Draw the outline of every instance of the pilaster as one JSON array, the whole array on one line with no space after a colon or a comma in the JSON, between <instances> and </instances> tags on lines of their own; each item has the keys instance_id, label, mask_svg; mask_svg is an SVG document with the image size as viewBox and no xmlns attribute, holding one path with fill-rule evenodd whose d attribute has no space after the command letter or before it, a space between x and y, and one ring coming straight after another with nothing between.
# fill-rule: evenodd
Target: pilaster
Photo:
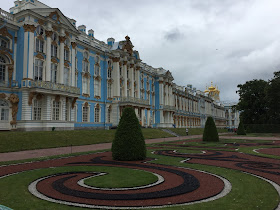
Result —
<instances>
[{"instance_id":1,"label":"pilaster","mask_svg":"<svg viewBox=\"0 0 280 210\"><path fill-rule=\"evenodd\" d=\"M127 75L127 61L124 61L123 66L123 71L124 85L124 92L123 96L126 97L127 97L127 78L128 80Z\"/></svg>"},{"instance_id":2,"label":"pilaster","mask_svg":"<svg viewBox=\"0 0 280 210\"><path fill-rule=\"evenodd\" d=\"M59 37L60 45L60 54L59 61L60 59L59 68L59 75L58 80L60 84L64 84L64 80L63 82L64 76L64 42L66 39L66 37L59 36L61 37Z\"/></svg>"},{"instance_id":3,"label":"pilaster","mask_svg":"<svg viewBox=\"0 0 280 210\"><path fill-rule=\"evenodd\" d=\"M53 33L52 31L46 31L47 40L46 53L46 81L50 81L51 79L51 37Z\"/></svg>"},{"instance_id":4,"label":"pilaster","mask_svg":"<svg viewBox=\"0 0 280 210\"><path fill-rule=\"evenodd\" d=\"M120 71L119 62L120 58L115 58L111 59L113 60L113 67L112 76L114 79L115 80L113 84L113 97L120 97Z\"/></svg>"}]
</instances>

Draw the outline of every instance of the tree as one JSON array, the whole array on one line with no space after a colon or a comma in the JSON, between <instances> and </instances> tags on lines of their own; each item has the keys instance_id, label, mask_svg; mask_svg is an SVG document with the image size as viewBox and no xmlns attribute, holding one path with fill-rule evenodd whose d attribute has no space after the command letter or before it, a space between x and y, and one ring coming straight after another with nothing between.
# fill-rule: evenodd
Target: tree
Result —
<instances>
[{"instance_id":1,"label":"tree","mask_svg":"<svg viewBox=\"0 0 280 210\"><path fill-rule=\"evenodd\" d=\"M121 118L113 141L111 150L112 152L113 159L116 160L128 161L133 160L142 160L146 158L146 147L144 139L142 132L141 127L133 109L129 107L124 109L123 113Z\"/></svg>"},{"instance_id":2,"label":"tree","mask_svg":"<svg viewBox=\"0 0 280 210\"><path fill-rule=\"evenodd\" d=\"M280 124L280 71L276 72L274 72L274 77L273 79L269 81L269 84L267 88L267 95L266 100L268 105L269 111L268 110L269 118L268 123L275 124Z\"/></svg>"},{"instance_id":3,"label":"tree","mask_svg":"<svg viewBox=\"0 0 280 210\"><path fill-rule=\"evenodd\" d=\"M212 117L208 117L206 122L205 125L205 126L203 134L203 141L212 142L218 142L219 140L219 138L215 123Z\"/></svg>"},{"instance_id":4,"label":"tree","mask_svg":"<svg viewBox=\"0 0 280 210\"><path fill-rule=\"evenodd\" d=\"M244 84L243 85L239 84L237 87L240 89L236 92L238 93L240 97L239 102L236 106L237 110L241 111L241 112L240 116L243 121L244 124L260 124L267 123L268 118L268 106L266 98L266 91L268 87L269 83L267 81L261 80L251 80L253 81L248 81Z\"/></svg>"},{"instance_id":5,"label":"tree","mask_svg":"<svg viewBox=\"0 0 280 210\"><path fill-rule=\"evenodd\" d=\"M246 135L246 134L242 120L241 120L238 127L237 131L237 135Z\"/></svg>"}]
</instances>

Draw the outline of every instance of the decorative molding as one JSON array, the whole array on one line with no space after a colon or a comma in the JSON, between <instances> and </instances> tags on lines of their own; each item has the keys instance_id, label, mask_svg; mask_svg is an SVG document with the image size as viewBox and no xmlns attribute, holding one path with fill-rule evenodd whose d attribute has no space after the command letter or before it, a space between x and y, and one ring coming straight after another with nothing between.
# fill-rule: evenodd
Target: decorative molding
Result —
<instances>
[{"instance_id":1,"label":"decorative molding","mask_svg":"<svg viewBox=\"0 0 280 210\"><path fill-rule=\"evenodd\" d=\"M113 82L114 80L110 78L111 79L107 79L107 81L109 84L113 84Z\"/></svg>"},{"instance_id":2,"label":"decorative molding","mask_svg":"<svg viewBox=\"0 0 280 210\"><path fill-rule=\"evenodd\" d=\"M134 66L134 64L130 64L130 68L133 68Z\"/></svg>"},{"instance_id":3,"label":"decorative molding","mask_svg":"<svg viewBox=\"0 0 280 210\"><path fill-rule=\"evenodd\" d=\"M69 36L69 32L65 32L65 34L68 38Z\"/></svg>"},{"instance_id":4,"label":"decorative molding","mask_svg":"<svg viewBox=\"0 0 280 210\"><path fill-rule=\"evenodd\" d=\"M125 43L122 48L123 52L124 51L126 50L130 55L131 57L133 53L133 47L134 47L131 42L130 39L130 38L131 37L127 36L124 38L126 39Z\"/></svg>"},{"instance_id":5,"label":"decorative molding","mask_svg":"<svg viewBox=\"0 0 280 210\"><path fill-rule=\"evenodd\" d=\"M86 72L82 74L84 75L83 76L87 78L90 78L91 74L90 76L90 73Z\"/></svg>"},{"instance_id":6,"label":"decorative molding","mask_svg":"<svg viewBox=\"0 0 280 210\"><path fill-rule=\"evenodd\" d=\"M38 35L36 38L42 41L44 41L44 37L42 35Z\"/></svg>"},{"instance_id":7,"label":"decorative molding","mask_svg":"<svg viewBox=\"0 0 280 210\"><path fill-rule=\"evenodd\" d=\"M71 42L72 48L75 49L77 45L76 42Z\"/></svg>"},{"instance_id":8,"label":"decorative molding","mask_svg":"<svg viewBox=\"0 0 280 210\"><path fill-rule=\"evenodd\" d=\"M18 111L18 107L19 99L18 95L12 93L9 98L9 100L12 105L12 121L9 123L12 125L16 125L17 122L16 121Z\"/></svg>"},{"instance_id":9,"label":"decorative molding","mask_svg":"<svg viewBox=\"0 0 280 210\"><path fill-rule=\"evenodd\" d=\"M0 54L4 55L8 57L12 65L14 65L14 61L11 55L9 54L11 53L9 53L4 50L0 50Z\"/></svg>"},{"instance_id":10,"label":"decorative molding","mask_svg":"<svg viewBox=\"0 0 280 210\"><path fill-rule=\"evenodd\" d=\"M34 57L44 60L44 56L40 53L36 53L38 54Z\"/></svg>"},{"instance_id":11,"label":"decorative molding","mask_svg":"<svg viewBox=\"0 0 280 210\"><path fill-rule=\"evenodd\" d=\"M4 27L0 29L0 35L4 36L5 37L9 37L11 40L13 37L8 31L6 27Z\"/></svg>"},{"instance_id":12,"label":"decorative molding","mask_svg":"<svg viewBox=\"0 0 280 210\"><path fill-rule=\"evenodd\" d=\"M39 92L36 96L37 101L38 100L41 100L42 99L44 95L40 93Z\"/></svg>"},{"instance_id":13,"label":"decorative molding","mask_svg":"<svg viewBox=\"0 0 280 210\"><path fill-rule=\"evenodd\" d=\"M159 84L163 84L163 81L159 81Z\"/></svg>"},{"instance_id":14,"label":"decorative molding","mask_svg":"<svg viewBox=\"0 0 280 210\"><path fill-rule=\"evenodd\" d=\"M94 96L94 98L98 99L102 99L101 98L100 96ZM96 107L99 107L99 104L97 104Z\"/></svg>"},{"instance_id":15,"label":"decorative molding","mask_svg":"<svg viewBox=\"0 0 280 210\"><path fill-rule=\"evenodd\" d=\"M127 61L123 61L123 65L127 65Z\"/></svg>"},{"instance_id":16,"label":"decorative molding","mask_svg":"<svg viewBox=\"0 0 280 210\"><path fill-rule=\"evenodd\" d=\"M85 102L84 105L84 107L88 107L89 106L88 102Z\"/></svg>"},{"instance_id":17,"label":"decorative molding","mask_svg":"<svg viewBox=\"0 0 280 210\"><path fill-rule=\"evenodd\" d=\"M53 33L53 31L48 31L46 30L45 32L47 37L51 37Z\"/></svg>"},{"instance_id":18,"label":"decorative molding","mask_svg":"<svg viewBox=\"0 0 280 210\"><path fill-rule=\"evenodd\" d=\"M72 102L72 110L75 106L75 104L78 98L79 97L75 97Z\"/></svg>"},{"instance_id":19,"label":"decorative molding","mask_svg":"<svg viewBox=\"0 0 280 210\"><path fill-rule=\"evenodd\" d=\"M120 66L124 65L123 64L120 60L119 65Z\"/></svg>"},{"instance_id":20,"label":"decorative molding","mask_svg":"<svg viewBox=\"0 0 280 210\"><path fill-rule=\"evenodd\" d=\"M66 45L64 48L64 49L69 51L69 47Z\"/></svg>"},{"instance_id":21,"label":"decorative molding","mask_svg":"<svg viewBox=\"0 0 280 210\"><path fill-rule=\"evenodd\" d=\"M25 24L23 26L25 32L30 32L34 33L36 29L37 28L33 25Z\"/></svg>"},{"instance_id":22,"label":"decorative molding","mask_svg":"<svg viewBox=\"0 0 280 210\"><path fill-rule=\"evenodd\" d=\"M63 43L65 42L66 38L65 36L59 36L59 41Z\"/></svg>"},{"instance_id":23,"label":"decorative molding","mask_svg":"<svg viewBox=\"0 0 280 210\"><path fill-rule=\"evenodd\" d=\"M56 41L52 41L52 43L51 44L55 46L59 46L58 45Z\"/></svg>"},{"instance_id":24,"label":"decorative molding","mask_svg":"<svg viewBox=\"0 0 280 210\"><path fill-rule=\"evenodd\" d=\"M138 67L137 65L136 70L140 70L141 69L139 65Z\"/></svg>"},{"instance_id":25,"label":"decorative molding","mask_svg":"<svg viewBox=\"0 0 280 210\"><path fill-rule=\"evenodd\" d=\"M14 37L14 42L17 43L17 37Z\"/></svg>"},{"instance_id":26,"label":"decorative molding","mask_svg":"<svg viewBox=\"0 0 280 210\"><path fill-rule=\"evenodd\" d=\"M99 67L100 67L100 64L99 63L95 63L96 66Z\"/></svg>"},{"instance_id":27,"label":"decorative molding","mask_svg":"<svg viewBox=\"0 0 280 210\"><path fill-rule=\"evenodd\" d=\"M55 26L52 26L53 30L57 32L58 30L59 29Z\"/></svg>"}]
</instances>

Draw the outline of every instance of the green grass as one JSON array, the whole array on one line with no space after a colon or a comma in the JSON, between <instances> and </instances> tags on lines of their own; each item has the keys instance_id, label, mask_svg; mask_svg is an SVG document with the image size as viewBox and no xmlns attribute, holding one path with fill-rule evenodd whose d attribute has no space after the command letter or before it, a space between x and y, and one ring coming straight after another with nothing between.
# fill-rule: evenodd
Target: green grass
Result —
<instances>
[{"instance_id":1,"label":"green grass","mask_svg":"<svg viewBox=\"0 0 280 210\"><path fill-rule=\"evenodd\" d=\"M74 130L72 131L49 131L27 132L0 132L0 152L9 152L38 149L49 148L63 147L72 145L74 146L95 144L112 142L115 134L116 130ZM172 137L172 135L165 132L159 129L142 129L143 133L145 139L161 138L168 137Z\"/></svg>"},{"instance_id":2,"label":"green grass","mask_svg":"<svg viewBox=\"0 0 280 210\"><path fill-rule=\"evenodd\" d=\"M280 130L279 133L247 133L246 136L251 137L280 137Z\"/></svg>"},{"instance_id":3,"label":"green grass","mask_svg":"<svg viewBox=\"0 0 280 210\"><path fill-rule=\"evenodd\" d=\"M189 132L189 135L199 135L203 134L204 128L188 128ZM166 128L181 136L186 136L186 128ZM227 129L217 129L218 133L223 133L227 132Z\"/></svg>"},{"instance_id":4,"label":"green grass","mask_svg":"<svg viewBox=\"0 0 280 210\"><path fill-rule=\"evenodd\" d=\"M135 170L126 168L108 167L102 171L108 173L107 175L90 178L85 180L84 183L90 186L98 187L103 188L120 188L135 187L142 186L154 183L158 180L157 176L149 172L140 170Z\"/></svg>"}]
</instances>

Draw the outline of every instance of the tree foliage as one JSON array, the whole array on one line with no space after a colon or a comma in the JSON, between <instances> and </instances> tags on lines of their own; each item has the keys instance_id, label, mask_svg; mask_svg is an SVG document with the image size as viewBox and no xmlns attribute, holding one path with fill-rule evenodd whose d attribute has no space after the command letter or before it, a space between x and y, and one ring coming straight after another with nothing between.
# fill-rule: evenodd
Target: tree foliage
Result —
<instances>
[{"instance_id":1,"label":"tree foliage","mask_svg":"<svg viewBox=\"0 0 280 210\"><path fill-rule=\"evenodd\" d=\"M113 159L118 160L126 161L135 160L142 160L146 158L146 147L145 143L140 124L133 109L129 107L124 109L123 113L121 118L113 141L111 150L112 152Z\"/></svg>"},{"instance_id":2,"label":"tree foliage","mask_svg":"<svg viewBox=\"0 0 280 210\"><path fill-rule=\"evenodd\" d=\"M237 87L240 89L236 92L240 95L239 103L235 106L237 110L242 111L240 116L244 124L280 124L280 99L279 101L280 95L280 71L277 72L274 72L274 77L271 81L258 80L254 80L248 81L244 84L239 84Z\"/></svg>"},{"instance_id":3,"label":"tree foliage","mask_svg":"<svg viewBox=\"0 0 280 210\"><path fill-rule=\"evenodd\" d=\"M212 142L218 142L219 140L219 138L216 126L214 121L212 117L208 117L206 121L204 130L203 135L203 141Z\"/></svg>"},{"instance_id":4,"label":"tree foliage","mask_svg":"<svg viewBox=\"0 0 280 210\"><path fill-rule=\"evenodd\" d=\"M246 135L246 133L244 128L243 121L241 120L238 127L237 131L237 135Z\"/></svg>"}]
</instances>

